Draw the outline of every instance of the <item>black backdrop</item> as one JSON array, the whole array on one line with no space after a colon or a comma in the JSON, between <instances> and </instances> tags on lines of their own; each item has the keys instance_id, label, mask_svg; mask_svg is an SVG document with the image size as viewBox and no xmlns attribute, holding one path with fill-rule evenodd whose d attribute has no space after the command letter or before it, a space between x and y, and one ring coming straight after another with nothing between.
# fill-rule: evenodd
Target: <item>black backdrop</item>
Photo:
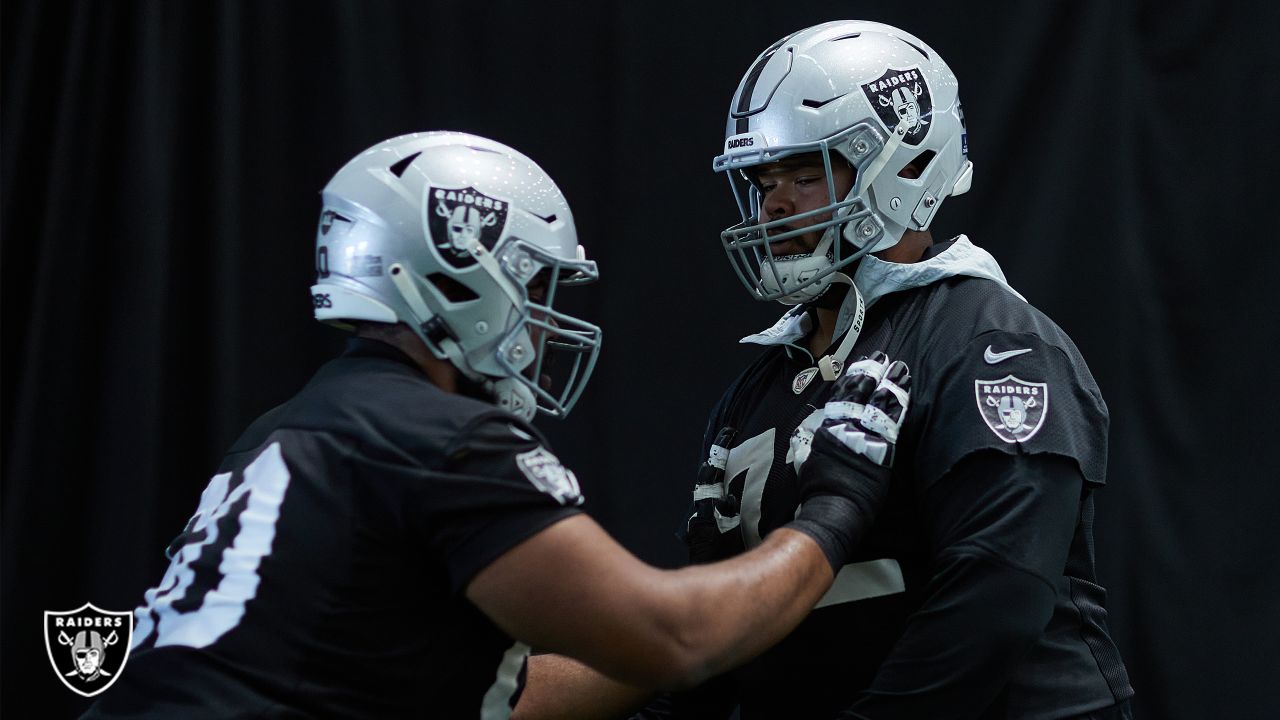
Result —
<instances>
[{"instance_id":1,"label":"black backdrop","mask_svg":"<svg viewBox=\"0 0 1280 720\"><path fill-rule=\"evenodd\" d=\"M601 266L603 282L579 293L583 312L606 329L603 358L580 407L565 424L541 423L585 485L591 513L636 553L657 564L676 565L681 553L670 532L685 504L705 412L750 352L735 343L782 311L749 301L725 262L716 233L736 217L722 179L709 172L730 94L755 53L784 33L827 19L866 17L905 27L932 43L960 76L977 170L972 193L946 203L934 235L966 232L1000 259L1012 283L1068 330L1084 352L1112 409L1110 485L1100 498L1097 541L1114 624L1145 718L1272 718L1280 715L1280 618L1276 514L1280 477L1269 420L1279 395L1270 360L1278 323L1264 282L1280 257L1268 236L1275 207L1280 16L1267 2L1096 0L1043 3L584 3L574 6L518 2L98 2L3 3L2 211L3 265L3 713L6 718L67 716L86 705L53 678L42 645L42 611L95 605L129 609L163 572L162 548L184 523L222 450L252 417L289 396L341 342L338 333L310 321L309 287L319 188L347 158L381 138L422 129L466 129L513 144L543 164L569 196L584 243Z\"/></svg>"}]
</instances>

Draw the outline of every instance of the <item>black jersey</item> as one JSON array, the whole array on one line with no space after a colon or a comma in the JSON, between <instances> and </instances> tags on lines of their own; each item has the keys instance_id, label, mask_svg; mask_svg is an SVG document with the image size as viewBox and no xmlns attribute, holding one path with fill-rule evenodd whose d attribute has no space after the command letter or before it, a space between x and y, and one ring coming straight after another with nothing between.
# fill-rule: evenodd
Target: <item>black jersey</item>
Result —
<instances>
[{"instance_id":1,"label":"black jersey","mask_svg":"<svg viewBox=\"0 0 1280 720\"><path fill-rule=\"evenodd\" d=\"M400 351L377 341L353 339L342 356L324 365L299 395L255 421L228 452L187 527L168 549L172 563L160 585L148 591L136 613L135 646L125 674L87 715L93 718L474 718L507 717L522 683L527 648L504 634L462 594L473 576L512 546L577 511L581 498L575 477L556 460L532 426L486 402L438 390Z\"/></svg>"},{"instance_id":2,"label":"black jersey","mask_svg":"<svg viewBox=\"0 0 1280 720\"><path fill-rule=\"evenodd\" d=\"M1062 718L1110 706L1133 695L1107 626L1103 590L1094 580L1091 493L1105 482L1108 411L1082 357L1065 333L1040 312L992 280L956 276L923 287L887 295L871 306L851 359L880 349L912 370L911 404L898 444L890 496L881 515L817 608L789 637L748 665L692 693L668 698L679 717L723 717L738 702L744 718L830 718L843 709L860 718ZM798 497L788 441L799 426L818 417L835 384L823 381L806 350L779 345L770 348L734 383L712 415L704 451L724 425L738 430L725 465L730 492L741 499L740 531L746 548L795 517Z\"/></svg>"}]
</instances>

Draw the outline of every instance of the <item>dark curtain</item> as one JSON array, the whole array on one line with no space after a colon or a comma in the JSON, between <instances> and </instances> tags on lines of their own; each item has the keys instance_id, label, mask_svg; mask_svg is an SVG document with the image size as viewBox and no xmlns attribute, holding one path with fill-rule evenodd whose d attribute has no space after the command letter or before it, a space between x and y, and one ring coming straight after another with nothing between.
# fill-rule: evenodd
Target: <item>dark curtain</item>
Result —
<instances>
[{"instance_id":1,"label":"dark curtain","mask_svg":"<svg viewBox=\"0 0 1280 720\"><path fill-rule=\"evenodd\" d=\"M1112 409L1110 484L1100 496L1096 534L1101 577L1110 590L1111 626L1128 662L1142 718L1280 717L1280 554L1276 549L1280 475L1267 418L1280 396L1270 359L1279 339L1266 279L1280 258L1269 235L1275 210L1280 16L1270 2L1087 0L1072 2L763 3L303 2L88 1L3 3L2 32L3 501L3 715L7 717L67 717L87 705L53 677L43 645L42 612L81 606L130 609L163 572L162 548L182 527L223 450L249 420L292 394L341 343L341 335L310 320L309 294L319 189L346 159L380 139L419 129L462 129L508 142L542 163L570 197L583 242L602 267L602 283L578 293L578 309L605 328L603 359L580 408L563 424L542 423L584 484L592 514L643 559L675 565L683 552L671 534L686 504L705 413L753 351L735 341L771 322L783 308L754 303L736 283L716 236L737 217L723 180L710 172L731 93L755 54L784 33L828 19L863 16L903 27L928 40L960 76L976 169L972 193L947 203L934 230L939 239L964 231L1001 261L1012 284L1073 334Z\"/></svg>"}]
</instances>

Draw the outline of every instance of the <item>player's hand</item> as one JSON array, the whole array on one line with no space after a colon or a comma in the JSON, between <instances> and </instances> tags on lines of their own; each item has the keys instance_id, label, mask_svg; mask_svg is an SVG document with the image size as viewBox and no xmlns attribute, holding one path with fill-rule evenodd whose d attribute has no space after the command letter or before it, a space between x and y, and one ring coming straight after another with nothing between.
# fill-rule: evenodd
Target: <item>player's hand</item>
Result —
<instances>
[{"instance_id":1,"label":"player's hand","mask_svg":"<svg viewBox=\"0 0 1280 720\"><path fill-rule=\"evenodd\" d=\"M698 564L711 562L727 558L742 552L744 547L739 530L740 512L738 499L729 492L725 478L725 465L729 449L736 431L726 426L719 432L707 458L700 467L693 491L693 513L688 522L686 538L691 562Z\"/></svg>"},{"instance_id":2,"label":"player's hand","mask_svg":"<svg viewBox=\"0 0 1280 720\"><path fill-rule=\"evenodd\" d=\"M909 405L910 372L903 362L890 362L885 353L877 352L852 364L838 381L834 393L824 408L822 422L815 432L806 457L799 466L798 483L802 507L792 526L811 535L823 549L836 572L842 566L856 543L870 526L887 497L895 445Z\"/></svg>"},{"instance_id":3,"label":"player's hand","mask_svg":"<svg viewBox=\"0 0 1280 720\"><path fill-rule=\"evenodd\" d=\"M909 403L910 372L906 364L900 361L891 362L883 352L876 352L869 358L861 358L850 366L842 377L837 380L835 391L824 407L822 429L855 453L887 468L892 466L894 451Z\"/></svg>"}]
</instances>

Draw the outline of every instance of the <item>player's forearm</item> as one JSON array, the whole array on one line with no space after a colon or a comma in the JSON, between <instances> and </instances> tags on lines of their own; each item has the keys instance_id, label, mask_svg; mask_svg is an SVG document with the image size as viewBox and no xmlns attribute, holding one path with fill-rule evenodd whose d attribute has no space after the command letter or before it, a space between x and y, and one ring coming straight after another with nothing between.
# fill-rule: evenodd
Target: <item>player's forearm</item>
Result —
<instances>
[{"instance_id":1,"label":"player's forearm","mask_svg":"<svg viewBox=\"0 0 1280 720\"><path fill-rule=\"evenodd\" d=\"M826 556L814 540L804 533L784 528L771 533L757 549L725 561L671 572L664 593L669 599L662 622L679 655L684 674L680 685L689 686L745 662L782 639L804 618L829 587L834 577Z\"/></svg>"},{"instance_id":2,"label":"player's forearm","mask_svg":"<svg viewBox=\"0 0 1280 720\"><path fill-rule=\"evenodd\" d=\"M475 576L467 588L467 597L511 637L578 659L610 677L640 687L659 689L691 687L710 675L747 660L787 634L805 616L832 581L832 569L826 554L810 536L786 528L773 532L759 548L734 559L683 570L660 570L646 565L620 547L587 516L576 516L560 521L508 551Z\"/></svg>"},{"instance_id":3,"label":"player's forearm","mask_svg":"<svg viewBox=\"0 0 1280 720\"><path fill-rule=\"evenodd\" d=\"M575 720L608 720L624 716L645 702L653 691L615 681L578 661L561 655L546 654L529 657L526 686L512 715L512 720L549 720L571 718Z\"/></svg>"}]
</instances>

